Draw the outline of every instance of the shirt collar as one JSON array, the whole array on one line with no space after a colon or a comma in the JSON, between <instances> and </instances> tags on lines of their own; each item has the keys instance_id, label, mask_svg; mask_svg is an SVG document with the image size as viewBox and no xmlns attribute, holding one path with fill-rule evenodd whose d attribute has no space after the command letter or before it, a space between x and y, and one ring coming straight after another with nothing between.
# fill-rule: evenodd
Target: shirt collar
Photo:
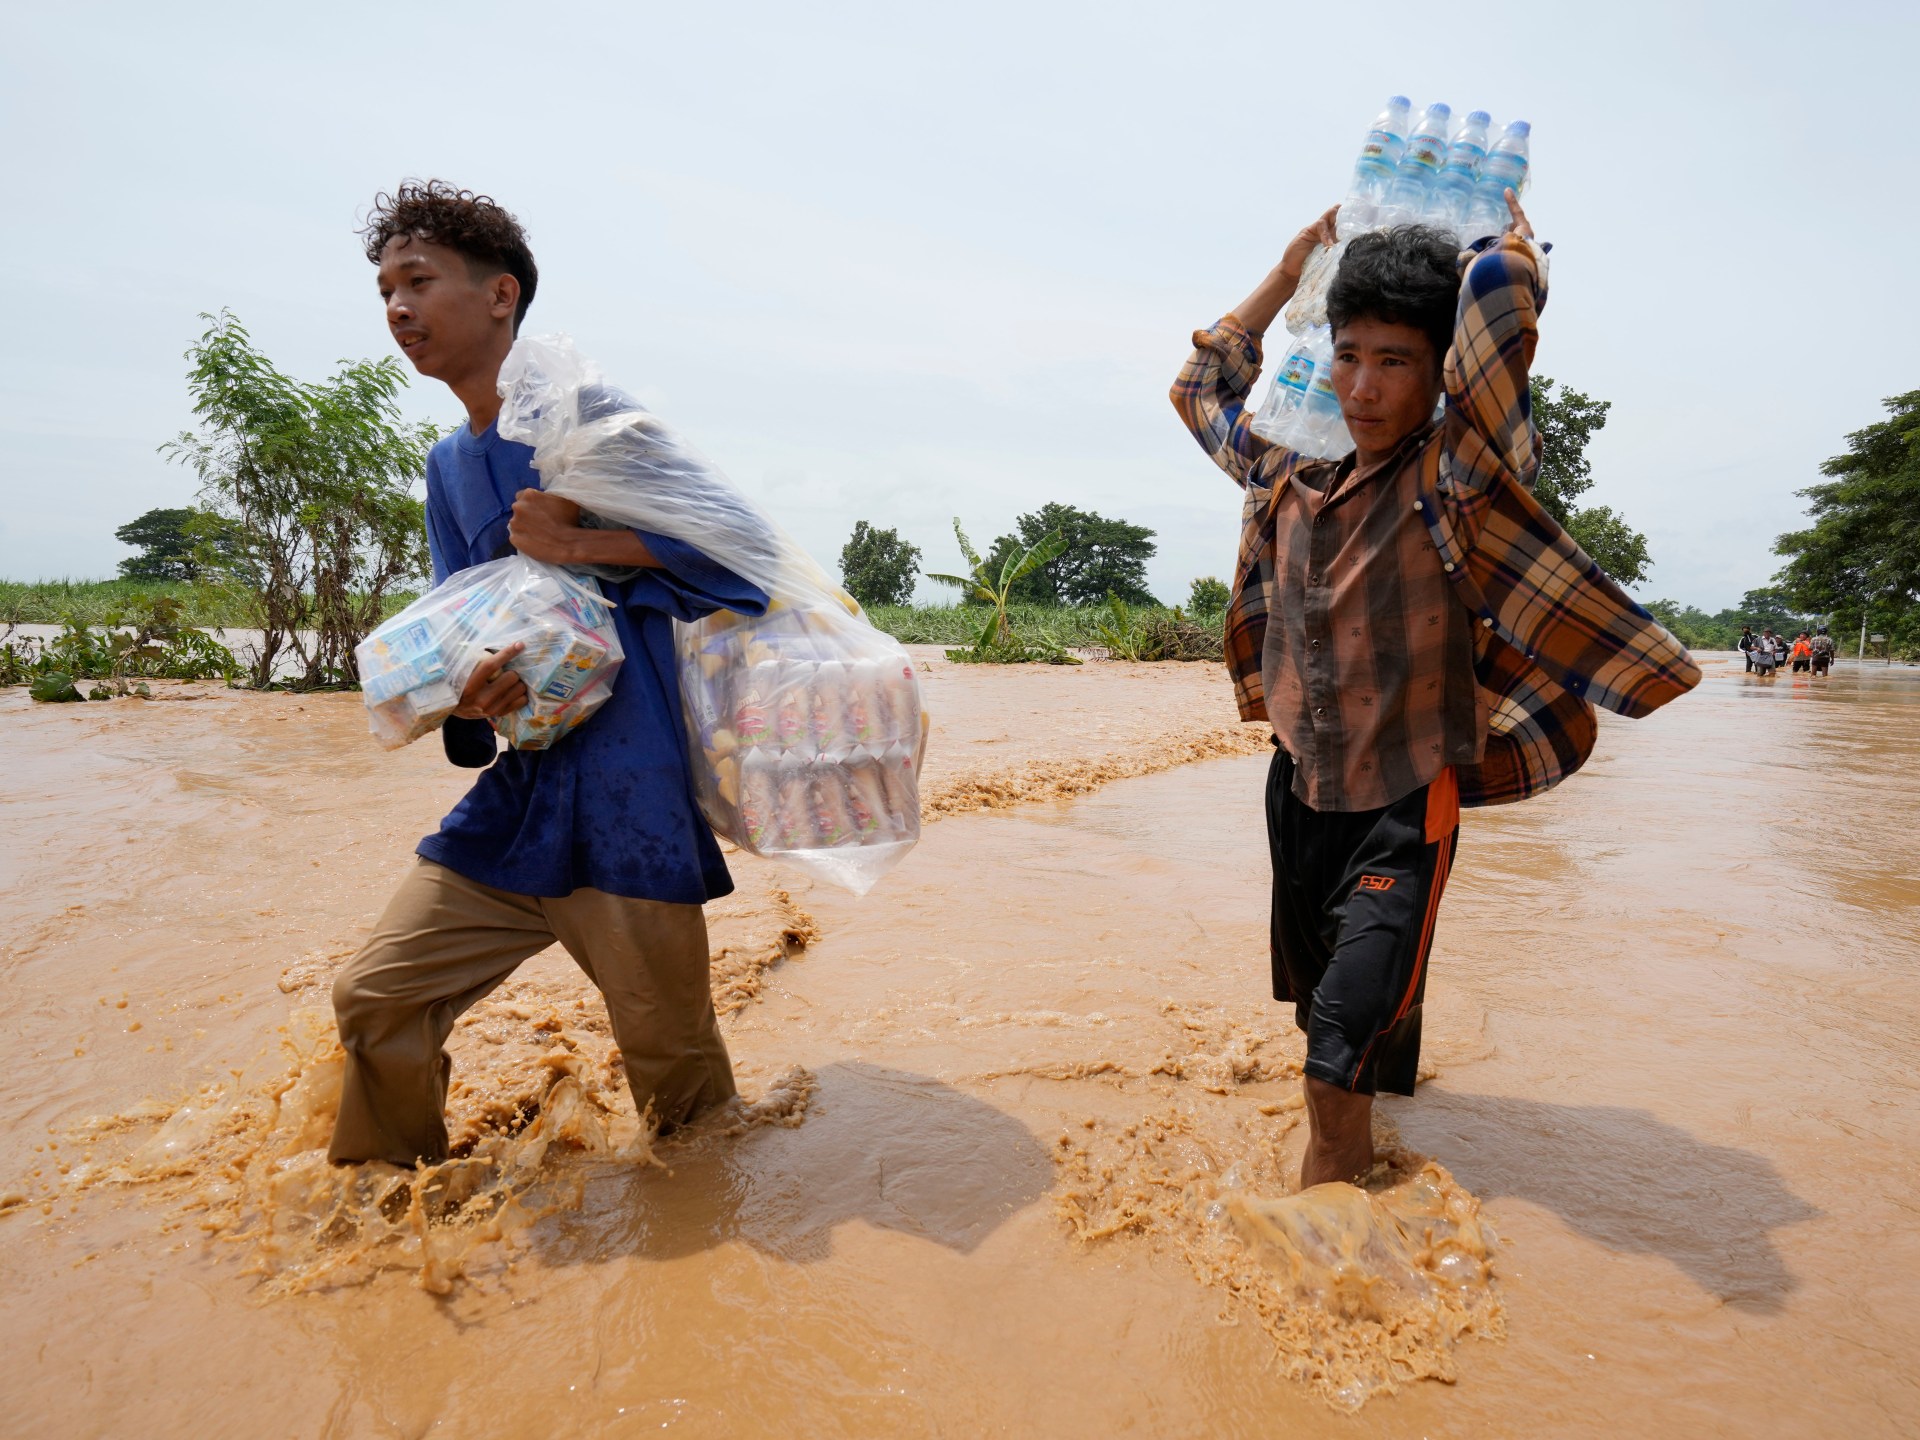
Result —
<instances>
[{"instance_id":1,"label":"shirt collar","mask_svg":"<svg viewBox=\"0 0 1920 1440\"><path fill-rule=\"evenodd\" d=\"M484 454L492 449L499 439L496 422L492 423L481 433L475 435L466 422L462 421L454 431L456 443L463 452L477 455Z\"/></svg>"},{"instance_id":2,"label":"shirt collar","mask_svg":"<svg viewBox=\"0 0 1920 1440\"><path fill-rule=\"evenodd\" d=\"M1360 477L1357 483L1352 483L1357 469L1357 452L1350 452L1337 462L1318 462L1323 465L1331 463L1332 470L1320 492L1327 497L1326 503L1333 503L1378 478L1396 473L1400 467L1414 459L1425 447L1436 431L1436 422L1429 421L1403 438L1389 456Z\"/></svg>"}]
</instances>

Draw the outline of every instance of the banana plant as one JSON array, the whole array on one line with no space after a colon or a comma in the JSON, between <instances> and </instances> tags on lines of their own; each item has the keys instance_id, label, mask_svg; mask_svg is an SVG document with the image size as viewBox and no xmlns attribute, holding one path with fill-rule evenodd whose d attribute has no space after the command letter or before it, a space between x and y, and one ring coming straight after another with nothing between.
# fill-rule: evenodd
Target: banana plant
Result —
<instances>
[{"instance_id":1,"label":"banana plant","mask_svg":"<svg viewBox=\"0 0 1920 1440\"><path fill-rule=\"evenodd\" d=\"M1027 549L1010 554L1001 566L997 576L992 574L990 564L975 551L956 516L954 527L960 549L971 571L967 576L927 572L928 579L960 589L969 596L994 607L975 642L975 649L982 650L1009 643L1011 629L1007 611L1013 587L1028 574L1056 558L1068 548L1068 542L1057 528Z\"/></svg>"},{"instance_id":2,"label":"banana plant","mask_svg":"<svg viewBox=\"0 0 1920 1440\"><path fill-rule=\"evenodd\" d=\"M1133 619L1130 609L1116 594L1109 592L1104 609L1104 617L1095 621L1095 630L1112 659L1134 661L1142 659L1142 637Z\"/></svg>"}]
</instances>

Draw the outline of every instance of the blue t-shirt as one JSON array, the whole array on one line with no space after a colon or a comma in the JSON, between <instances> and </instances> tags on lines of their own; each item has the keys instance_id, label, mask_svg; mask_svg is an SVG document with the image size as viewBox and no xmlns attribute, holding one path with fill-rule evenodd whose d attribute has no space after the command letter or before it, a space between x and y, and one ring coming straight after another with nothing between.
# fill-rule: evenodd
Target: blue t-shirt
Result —
<instances>
[{"instance_id":1,"label":"blue t-shirt","mask_svg":"<svg viewBox=\"0 0 1920 1440\"><path fill-rule=\"evenodd\" d=\"M456 763L488 765L465 798L418 847L418 853L486 886L524 895L559 898L583 887L639 899L696 905L731 892L733 885L716 842L694 803L674 660L673 618L690 621L721 608L757 615L765 612L767 595L681 541L637 531L661 564L623 582L602 581L626 657L608 699L589 720L545 751L506 750L489 764L496 742L486 721L449 718L442 730L447 753ZM427 463L427 522L436 585L452 572L514 553L506 532L517 491L541 486L529 446L500 439L493 427L476 436L464 424L433 447Z\"/></svg>"}]
</instances>

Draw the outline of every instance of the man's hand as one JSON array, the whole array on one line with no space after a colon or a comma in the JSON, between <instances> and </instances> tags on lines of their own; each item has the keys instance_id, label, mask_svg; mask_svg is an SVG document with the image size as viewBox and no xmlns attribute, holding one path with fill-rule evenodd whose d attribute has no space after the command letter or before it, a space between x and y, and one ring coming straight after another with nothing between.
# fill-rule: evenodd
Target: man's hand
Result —
<instances>
[{"instance_id":1,"label":"man's hand","mask_svg":"<svg viewBox=\"0 0 1920 1440\"><path fill-rule=\"evenodd\" d=\"M518 551L535 560L561 565L576 563L581 534L579 505L536 488L519 490L513 505L509 525L509 539Z\"/></svg>"},{"instance_id":2,"label":"man's hand","mask_svg":"<svg viewBox=\"0 0 1920 1440\"><path fill-rule=\"evenodd\" d=\"M1511 187L1504 190L1504 198L1510 213L1511 218L1507 228L1507 232L1530 240L1534 238L1534 231L1520 203L1517 193Z\"/></svg>"},{"instance_id":3,"label":"man's hand","mask_svg":"<svg viewBox=\"0 0 1920 1440\"><path fill-rule=\"evenodd\" d=\"M1278 269L1297 283L1311 254L1319 246L1331 247L1337 243L1336 221L1339 208L1336 204L1307 225L1291 240L1283 253Z\"/></svg>"},{"instance_id":4,"label":"man's hand","mask_svg":"<svg viewBox=\"0 0 1920 1440\"><path fill-rule=\"evenodd\" d=\"M488 656L475 667L464 688L455 716L468 719L494 719L526 706L530 700L524 681L519 674L504 668L525 649L524 643L515 642Z\"/></svg>"},{"instance_id":5,"label":"man's hand","mask_svg":"<svg viewBox=\"0 0 1920 1440\"><path fill-rule=\"evenodd\" d=\"M1304 228L1289 242L1281 260L1268 275L1231 313L1252 336L1260 338L1297 290L1307 260L1318 246L1335 244L1337 238L1335 227L1338 205L1330 208Z\"/></svg>"}]
</instances>

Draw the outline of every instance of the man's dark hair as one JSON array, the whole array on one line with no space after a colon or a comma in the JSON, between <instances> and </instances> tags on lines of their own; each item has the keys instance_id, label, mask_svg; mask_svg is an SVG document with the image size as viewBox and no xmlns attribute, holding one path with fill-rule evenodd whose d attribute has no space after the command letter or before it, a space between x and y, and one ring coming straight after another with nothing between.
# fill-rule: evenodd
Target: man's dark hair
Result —
<instances>
[{"instance_id":1,"label":"man's dark hair","mask_svg":"<svg viewBox=\"0 0 1920 1440\"><path fill-rule=\"evenodd\" d=\"M519 281L520 293L514 319L515 334L536 293L538 273L524 230L516 218L488 196L461 189L441 180L404 180L393 194L378 193L373 209L361 231L369 260L377 265L387 244L396 237L415 238L447 247L463 255L476 278L506 272Z\"/></svg>"},{"instance_id":2,"label":"man's dark hair","mask_svg":"<svg viewBox=\"0 0 1920 1440\"><path fill-rule=\"evenodd\" d=\"M1441 363L1451 345L1458 303L1458 248L1453 239L1435 228L1406 224L1363 234L1350 241L1327 295L1327 315L1336 337L1344 326L1361 319L1413 326L1427 335L1433 345L1436 364Z\"/></svg>"}]
</instances>

